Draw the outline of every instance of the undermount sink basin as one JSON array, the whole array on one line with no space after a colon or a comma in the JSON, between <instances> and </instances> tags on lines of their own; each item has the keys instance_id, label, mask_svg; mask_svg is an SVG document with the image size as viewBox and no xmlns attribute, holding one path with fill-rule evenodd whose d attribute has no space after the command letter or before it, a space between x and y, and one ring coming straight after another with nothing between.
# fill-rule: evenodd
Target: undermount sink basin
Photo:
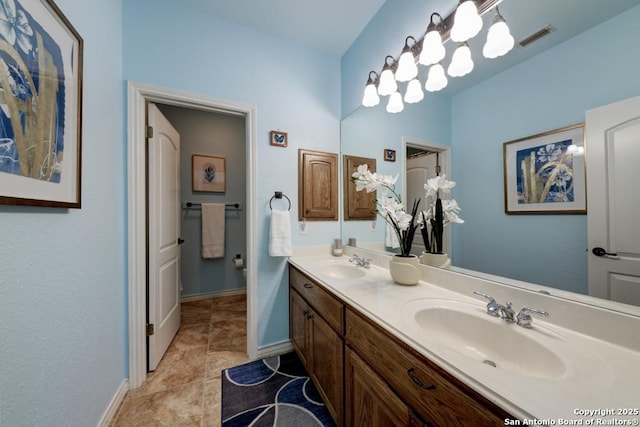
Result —
<instances>
[{"instance_id":1,"label":"undermount sink basin","mask_svg":"<svg viewBox=\"0 0 640 427\"><path fill-rule=\"evenodd\" d=\"M366 275L366 271L364 268L348 263L348 261L337 260L335 261L327 261L313 265L315 267L319 267L319 273L325 276L336 279L356 279L364 277Z\"/></svg>"},{"instance_id":2,"label":"undermount sink basin","mask_svg":"<svg viewBox=\"0 0 640 427\"><path fill-rule=\"evenodd\" d=\"M408 321L421 330L424 336L439 346L489 366L516 374L531 377L552 379L561 377L566 372L566 365L556 352L550 348L559 338L534 329L526 329L486 314L482 307L472 304L451 300L423 299L413 301L407 304L404 311Z\"/></svg>"}]
</instances>

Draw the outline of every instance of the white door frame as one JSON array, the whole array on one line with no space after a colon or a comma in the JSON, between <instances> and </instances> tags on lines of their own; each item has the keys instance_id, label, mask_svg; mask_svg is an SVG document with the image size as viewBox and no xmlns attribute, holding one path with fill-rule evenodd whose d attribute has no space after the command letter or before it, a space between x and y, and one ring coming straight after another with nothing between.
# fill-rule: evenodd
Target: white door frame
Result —
<instances>
[{"instance_id":1,"label":"white door frame","mask_svg":"<svg viewBox=\"0 0 640 427\"><path fill-rule=\"evenodd\" d=\"M127 85L127 152L128 198L127 213L128 269L129 379L130 390L138 387L145 381L147 361L146 334L146 179L145 127L146 123L146 102L148 101L208 111L245 116L246 133L247 228L247 351L250 359L257 356L257 307L255 299L257 283L256 256L256 161L257 121L255 106L232 103L227 101L142 83L129 81Z\"/></svg>"},{"instance_id":2,"label":"white door frame","mask_svg":"<svg viewBox=\"0 0 640 427\"><path fill-rule=\"evenodd\" d=\"M400 165L402 173L403 183L402 197L408 205L407 194L407 158L406 154L407 150L407 146L419 147L429 151L438 152L440 156L439 162L444 172L447 174L451 174L451 146L432 142L418 139L411 137L402 137L402 152L400 158ZM443 239L445 240L447 248L450 248L450 251L453 252L451 237L451 227L445 227ZM450 253L450 257L454 254Z\"/></svg>"}]
</instances>

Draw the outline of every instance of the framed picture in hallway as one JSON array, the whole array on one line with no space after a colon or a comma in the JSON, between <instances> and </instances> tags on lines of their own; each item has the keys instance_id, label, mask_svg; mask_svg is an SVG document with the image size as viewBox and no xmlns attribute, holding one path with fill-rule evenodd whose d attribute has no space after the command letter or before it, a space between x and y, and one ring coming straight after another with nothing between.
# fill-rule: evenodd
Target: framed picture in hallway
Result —
<instances>
[{"instance_id":1,"label":"framed picture in hallway","mask_svg":"<svg viewBox=\"0 0 640 427\"><path fill-rule=\"evenodd\" d=\"M283 147L287 147L288 143L288 136L286 132L276 131L271 130L270 135L270 144L273 146Z\"/></svg>"},{"instance_id":2,"label":"framed picture in hallway","mask_svg":"<svg viewBox=\"0 0 640 427\"><path fill-rule=\"evenodd\" d=\"M82 70L83 40L52 0L1 0L3 5L0 9L0 52L0 85L2 95L0 114L0 204L72 208L81 208L81 148Z\"/></svg>"},{"instance_id":3,"label":"framed picture in hallway","mask_svg":"<svg viewBox=\"0 0 640 427\"><path fill-rule=\"evenodd\" d=\"M225 157L221 156L194 154L192 157L192 191L197 192L219 192L224 193L226 180L225 175Z\"/></svg>"},{"instance_id":4,"label":"framed picture in hallway","mask_svg":"<svg viewBox=\"0 0 640 427\"><path fill-rule=\"evenodd\" d=\"M584 123L566 127L503 143L504 171L504 192L505 214L577 214L586 213L586 182L584 152Z\"/></svg>"}]
</instances>

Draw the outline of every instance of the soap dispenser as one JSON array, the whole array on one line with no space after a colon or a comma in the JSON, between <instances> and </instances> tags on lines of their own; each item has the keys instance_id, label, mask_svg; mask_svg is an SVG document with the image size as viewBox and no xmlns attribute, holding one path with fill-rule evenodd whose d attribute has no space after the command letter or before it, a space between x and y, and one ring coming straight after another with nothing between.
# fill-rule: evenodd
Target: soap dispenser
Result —
<instances>
[{"instance_id":1,"label":"soap dispenser","mask_svg":"<svg viewBox=\"0 0 640 427\"><path fill-rule=\"evenodd\" d=\"M343 255L343 252L342 243L341 239L338 238L334 240L332 251L333 255L334 256L338 257Z\"/></svg>"}]
</instances>

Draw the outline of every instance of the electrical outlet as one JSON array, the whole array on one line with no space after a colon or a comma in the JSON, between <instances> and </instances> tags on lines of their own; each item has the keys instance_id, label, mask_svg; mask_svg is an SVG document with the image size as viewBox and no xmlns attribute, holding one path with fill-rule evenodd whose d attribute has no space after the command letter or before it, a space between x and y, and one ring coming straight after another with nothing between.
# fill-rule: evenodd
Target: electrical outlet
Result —
<instances>
[{"instance_id":1,"label":"electrical outlet","mask_svg":"<svg viewBox=\"0 0 640 427\"><path fill-rule=\"evenodd\" d=\"M307 226L306 222L300 222L299 225L299 234L301 235L305 235L307 232Z\"/></svg>"},{"instance_id":2,"label":"electrical outlet","mask_svg":"<svg viewBox=\"0 0 640 427\"><path fill-rule=\"evenodd\" d=\"M377 222L378 221L375 220L371 221L370 226L370 230L371 232L375 232L376 230L376 226Z\"/></svg>"}]
</instances>

